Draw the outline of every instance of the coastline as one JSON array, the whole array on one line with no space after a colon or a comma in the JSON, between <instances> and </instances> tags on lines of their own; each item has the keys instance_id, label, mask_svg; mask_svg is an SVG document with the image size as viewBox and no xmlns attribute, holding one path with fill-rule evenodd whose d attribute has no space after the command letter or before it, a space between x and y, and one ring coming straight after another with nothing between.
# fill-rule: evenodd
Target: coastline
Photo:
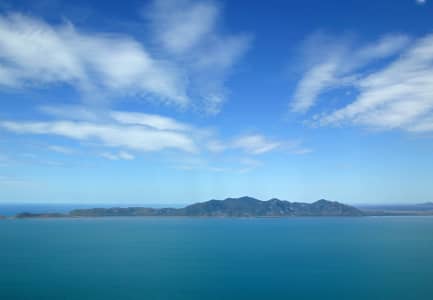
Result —
<instances>
[{"instance_id":1,"label":"coastline","mask_svg":"<svg viewBox=\"0 0 433 300\"><path fill-rule=\"evenodd\" d=\"M16 211L7 215L0 215L0 220L9 219L62 219L124 217L136 217L204 218L289 218L310 217L314 218L321 217L374 217L433 216L433 208L428 205L420 205L404 206L402 210L395 206L356 207L338 202L321 199L311 203L291 202L274 198L265 201L246 196L238 198L227 198L223 200L212 200L196 203L182 207L171 208L167 207L144 207L140 206L124 207L90 207L82 208L78 203L75 209L72 203L67 209L59 210L54 207L42 209L31 207L23 212Z\"/></svg>"}]
</instances>

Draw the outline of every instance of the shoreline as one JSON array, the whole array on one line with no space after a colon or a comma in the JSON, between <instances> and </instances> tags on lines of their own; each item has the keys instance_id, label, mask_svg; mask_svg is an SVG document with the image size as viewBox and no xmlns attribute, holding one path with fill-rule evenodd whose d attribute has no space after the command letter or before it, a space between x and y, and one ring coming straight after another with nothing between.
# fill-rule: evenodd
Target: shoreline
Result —
<instances>
[{"instance_id":1,"label":"shoreline","mask_svg":"<svg viewBox=\"0 0 433 300\"><path fill-rule=\"evenodd\" d=\"M0 219L52 219L126 217L140 217L215 218L287 218L310 217L314 218L321 217L366 217L370 216L377 217L428 216L433 216L433 207L422 205L406 206L405 209L397 209L395 206L391 207L381 207L369 208L355 207L335 201L321 199L311 203L297 202L292 202L275 198L265 201L250 197L246 196L238 198L227 198L223 200L217 200L213 199L208 201L195 203L179 208L162 207L160 208L139 206L121 207L96 207L80 208L79 204L76 209L72 205L63 211L57 211L51 208L45 208L46 210L39 210L32 207L21 207L22 211L17 210L11 213L7 216L0 215Z\"/></svg>"},{"instance_id":2,"label":"shoreline","mask_svg":"<svg viewBox=\"0 0 433 300\"><path fill-rule=\"evenodd\" d=\"M336 215L320 216L307 215L289 216L163 216L165 215L157 216L121 216L123 215L115 216L72 216L68 215L55 217L53 216L33 216L29 217L7 216L0 216L0 221L13 220L34 220L32 219L41 220L48 219L52 220L54 219L58 220L87 219L122 219L126 218L143 219L182 219L298 219L302 218L327 219L335 218L342 219L351 219L368 218L372 217L377 218L408 217L433 217L433 212L429 213L421 214L418 213L408 214L368 214L361 216L340 216Z\"/></svg>"}]
</instances>

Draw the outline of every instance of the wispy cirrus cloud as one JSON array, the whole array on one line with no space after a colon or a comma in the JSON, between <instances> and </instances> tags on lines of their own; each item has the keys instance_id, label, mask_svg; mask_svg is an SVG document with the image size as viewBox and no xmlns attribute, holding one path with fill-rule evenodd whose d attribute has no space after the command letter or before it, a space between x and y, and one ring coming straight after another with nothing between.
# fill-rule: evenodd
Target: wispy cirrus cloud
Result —
<instances>
[{"instance_id":1,"label":"wispy cirrus cloud","mask_svg":"<svg viewBox=\"0 0 433 300\"><path fill-rule=\"evenodd\" d=\"M208 0L204 1L186 0L157 0L145 7L144 16L150 21L155 40L173 61L177 62L187 72L192 96L201 99L199 105L204 106L206 111L211 114L218 113L227 97L227 93L224 83L228 74L234 65L248 49L252 39L251 34L231 34L221 31L219 24L222 19L221 7L214 1Z\"/></svg>"},{"instance_id":2,"label":"wispy cirrus cloud","mask_svg":"<svg viewBox=\"0 0 433 300\"><path fill-rule=\"evenodd\" d=\"M243 135L236 138L230 140L224 141L217 139L211 139L206 145L209 151L219 153L228 150L240 150L248 154L257 155L266 153L276 149L281 146L280 142L270 139L263 135L259 134L249 134L247 135Z\"/></svg>"},{"instance_id":3,"label":"wispy cirrus cloud","mask_svg":"<svg viewBox=\"0 0 433 300\"><path fill-rule=\"evenodd\" d=\"M48 148L48 150L63 154L70 155L75 153L75 150L67 147L56 145L50 145L46 148Z\"/></svg>"},{"instance_id":4,"label":"wispy cirrus cloud","mask_svg":"<svg viewBox=\"0 0 433 300\"><path fill-rule=\"evenodd\" d=\"M433 115L433 35L429 35L416 41L394 61L382 69L363 78L357 83L359 94L352 103L321 118L320 123L325 124L332 124L350 121L354 123L382 129L392 129L397 128L412 131L429 131L433 129L430 122Z\"/></svg>"},{"instance_id":5,"label":"wispy cirrus cloud","mask_svg":"<svg viewBox=\"0 0 433 300\"><path fill-rule=\"evenodd\" d=\"M255 155L262 154L273 150L281 146L282 143L268 139L262 135L254 134L256 135L250 135L242 136L234 140L232 144L233 148L241 149L248 153Z\"/></svg>"},{"instance_id":6,"label":"wispy cirrus cloud","mask_svg":"<svg viewBox=\"0 0 433 300\"><path fill-rule=\"evenodd\" d=\"M367 67L378 60L390 57L398 53L407 46L410 40L407 36L401 35L387 35L372 43L357 47L352 39L348 37L344 38L338 38L321 33L316 33L309 37L301 48L303 53L304 71L301 78L298 83L292 100L290 106L291 111L299 113L305 113L317 103L320 95L327 91L345 86L349 86L355 83L363 73Z\"/></svg>"},{"instance_id":7,"label":"wispy cirrus cloud","mask_svg":"<svg viewBox=\"0 0 433 300\"><path fill-rule=\"evenodd\" d=\"M49 24L39 19L17 13L0 17L0 55L2 59L0 65L0 84L12 87L29 87L46 84L67 83L77 88L83 93L92 98L95 93L102 95L118 95L131 94L156 97L161 100L182 105L188 101L182 76L177 72L175 67L164 61L156 59L138 42L131 37L120 34L94 33L85 32L78 29L71 23L55 26ZM49 52L50 58L46 59Z\"/></svg>"},{"instance_id":8,"label":"wispy cirrus cloud","mask_svg":"<svg viewBox=\"0 0 433 300\"><path fill-rule=\"evenodd\" d=\"M173 1L175 0L158 0L154 1L143 9L143 15L151 21L153 31L157 40L166 50L176 54L182 54L198 46L204 38L213 33L220 14L220 9L213 1L204 1L200 2L187 0Z\"/></svg>"},{"instance_id":9,"label":"wispy cirrus cloud","mask_svg":"<svg viewBox=\"0 0 433 300\"><path fill-rule=\"evenodd\" d=\"M156 152L170 149L192 155L209 152L219 154L226 152L250 155L259 155L278 150L285 151L294 154L303 154L308 153L309 149L304 148L299 140L283 140L268 137L262 134L252 134L240 135L233 138L219 139L214 131L205 127L200 127L161 115L122 111L107 110L103 116L93 115L89 118L88 114L72 114L72 118L66 119L64 113L58 114L56 107L44 107L43 111L47 112L55 119L39 121L26 121L0 120L0 129L18 134L29 135L57 136L77 141L83 144L88 144L101 147L107 150L101 152L100 156L113 160L128 160L134 158L133 152ZM53 144L47 146L48 150L64 154L75 154L76 150L66 147ZM67 110L81 112L83 108L70 106Z\"/></svg>"},{"instance_id":10,"label":"wispy cirrus cloud","mask_svg":"<svg viewBox=\"0 0 433 300\"><path fill-rule=\"evenodd\" d=\"M146 152L151 151L158 151L166 149L175 149L188 152L193 152L197 151L197 147L194 141L190 137L183 133L153 129L135 125L126 125L110 123L94 123L82 121L26 121L22 122L8 121L1 121L0 126L6 130L21 134L56 135L80 141L97 141L108 147L117 147Z\"/></svg>"},{"instance_id":11,"label":"wispy cirrus cloud","mask_svg":"<svg viewBox=\"0 0 433 300\"><path fill-rule=\"evenodd\" d=\"M110 113L111 117L118 122L124 124L130 124L141 125L161 130L184 131L188 131L193 128L189 125L170 118L159 115L131 112L125 112L115 111Z\"/></svg>"},{"instance_id":12,"label":"wispy cirrus cloud","mask_svg":"<svg viewBox=\"0 0 433 300\"><path fill-rule=\"evenodd\" d=\"M106 159L111 160L134 160L135 158L135 156L127 152L123 151L120 151L116 153L106 152L101 153L100 156Z\"/></svg>"},{"instance_id":13,"label":"wispy cirrus cloud","mask_svg":"<svg viewBox=\"0 0 433 300\"><path fill-rule=\"evenodd\" d=\"M24 89L65 83L77 89L86 101L101 102L126 96L161 102L179 107L195 105L210 113L218 113L226 97L224 82L231 68L245 52L250 40L243 35L233 35L220 32L217 23L222 21L220 7L213 2L196 0L180 1L156 0L146 8L146 15L151 21L152 35L139 38L147 42L144 44L129 34L88 31L69 22L58 25L48 23L41 19L19 13L0 15L0 86ZM159 41L158 47L148 47L154 45L154 41ZM148 22L142 22L144 31Z\"/></svg>"},{"instance_id":14,"label":"wispy cirrus cloud","mask_svg":"<svg viewBox=\"0 0 433 300\"><path fill-rule=\"evenodd\" d=\"M294 109L294 111L305 111L312 107L319 99L321 94L327 90L335 90L341 87L341 82L355 91L355 95L346 100L342 107L327 111L320 112L313 117L313 123L320 126L351 124L359 125L377 129L400 129L412 132L425 132L433 130L432 122L433 118L433 34L416 39L402 36L391 36L385 37L372 44L354 49L349 54L333 53L328 55L336 55L338 63L334 64L335 70L329 75L322 75L329 80L325 83L317 83L318 89L306 98L296 98L292 105L295 108L304 107L300 110ZM302 81L315 81L310 72L306 72L298 88L297 96L302 88ZM312 64L309 71L321 69L321 63Z\"/></svg>"},{"instance_id":15,"label":"wispy cirrus cloud","mask_svg":"<svg viewBox=\"0 0 433 300\"><path fill-rule=\"evenodd\" d=\"M261 134L248 134L244 135L241 135L235 138L224 141L214 138L208 141L206 146L209 151L217 153L229 150L239 150L249 155L259 155L278 150L292 154L298 154L298 155L310 153L312 150L303 146L301 140L287 140L271 138Z\"/></svg>"}]
</instances>

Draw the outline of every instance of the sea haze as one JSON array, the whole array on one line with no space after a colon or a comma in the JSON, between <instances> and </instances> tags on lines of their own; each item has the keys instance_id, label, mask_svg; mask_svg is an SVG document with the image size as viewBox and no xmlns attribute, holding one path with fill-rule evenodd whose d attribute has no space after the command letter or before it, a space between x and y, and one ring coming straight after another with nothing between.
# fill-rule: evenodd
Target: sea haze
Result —
<instances>
[{"instance_id":1,"label":"sea haze","mask_svg":"<svg viewBox=\"0 0 433 300\"><path fill-rule=\"evenodd\" d=\"M94 300L121 299L191 299L353 299L431 300L433 293L431 281L433 277L433 217L303 218L156 218L119 218L107 218L0 220L0 299L90 299Z\"/></svg>"}]
</instances>

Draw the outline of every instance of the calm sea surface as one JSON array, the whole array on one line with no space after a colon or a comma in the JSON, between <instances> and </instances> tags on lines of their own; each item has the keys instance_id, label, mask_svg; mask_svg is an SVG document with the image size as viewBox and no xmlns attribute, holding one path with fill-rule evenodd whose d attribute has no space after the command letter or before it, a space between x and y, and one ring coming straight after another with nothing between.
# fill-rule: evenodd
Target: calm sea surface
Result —
<instances>
[{"instance_id":1,"label":"calm sea surface","mask_svg":"<svg viewBox=\"0 0 433 300\"><path fill-rule=\"evenodd\" d=\"M383 217L369 218L210 219L178 218L100 218L78 219L0 220L0 300L24 299L38 300L43 299L150 299L201 299L334 299L406 299L433 300L433 217Z\"/></svg>"}]
</instances>

